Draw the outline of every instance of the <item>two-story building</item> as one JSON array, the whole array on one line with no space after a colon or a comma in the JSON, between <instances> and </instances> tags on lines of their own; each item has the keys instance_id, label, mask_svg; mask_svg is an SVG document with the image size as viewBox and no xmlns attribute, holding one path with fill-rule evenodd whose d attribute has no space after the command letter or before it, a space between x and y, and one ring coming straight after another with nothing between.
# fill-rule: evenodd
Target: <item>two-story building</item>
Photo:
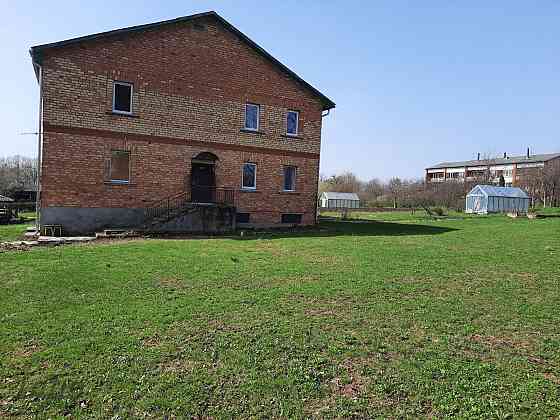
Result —
<instances>
[{"instance_id":1,"label":"two-story building","mask_svg":"<svg viewBox=\"0 0 560 420\"><path fill-rule=\"evenodd\" d=\"M560 153L548 154L539 154L531 155L528 149L526 156L508 156L505 153L502 158L490 159L480 159L480 154L477 160L440 163L427 168L425 176L428 183L454 182L473 183L487 183L498 184L502 176L506 186L517 186L522 184L524 179L534 175L538 175L546 166L560 163Z\"/></svg>"},{"instance_id":2,"label":"two-story building","mask_svg":"<svg viewBox=\"0 0 560 420\"><path fill-rule=\"evenodd\" d=\"M213 11L166 21L116 30L33 47L30 51L40 90L39 177L39 219L41 225L61 225L67 233L93 232L105 228L132 228L146 223L146 218L165 207L187 202L232 206L238 222L266 225L288 223L314 224L316 216L322 119L335 104Z\"/></svg>"}]
</instances>

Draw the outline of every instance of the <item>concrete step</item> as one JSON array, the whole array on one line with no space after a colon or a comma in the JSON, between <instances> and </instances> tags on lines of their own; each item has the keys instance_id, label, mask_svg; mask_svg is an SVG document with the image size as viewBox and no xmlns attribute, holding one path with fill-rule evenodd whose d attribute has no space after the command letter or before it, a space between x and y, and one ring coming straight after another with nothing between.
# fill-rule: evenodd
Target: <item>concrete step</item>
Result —
<instances>
[{"instance_id":1,"label":"concrete step","mask_svg":"<svg viewBox=\"0 0 560 420\"><path fill-rule=\"evenodd\" d=\"M131 230L123 229L106 229L102 232L98 232L95 234L96 238L106 238L119 237L126 236L130 231Z\"/></svg>"}]
</instances>

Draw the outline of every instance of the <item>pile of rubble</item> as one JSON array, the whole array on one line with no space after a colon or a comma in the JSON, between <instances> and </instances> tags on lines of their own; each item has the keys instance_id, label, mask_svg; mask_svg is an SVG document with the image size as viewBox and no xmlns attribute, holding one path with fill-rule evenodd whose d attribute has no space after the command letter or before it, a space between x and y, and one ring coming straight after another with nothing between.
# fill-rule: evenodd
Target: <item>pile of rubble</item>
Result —
<instances>
[{"instance_id":1,"label":"pile of rubble","mask_svg":"<svg viewBox=\"0 0 560 420\"><path fill-rule=\"evenodd\" d=\"M33 227L29 227L24 234L25 239L23 240L4 242L0 242L0 251L27 250L36 246L53 246L66 244L90 242L96 239L96 237L83 236L77 237L65 237L43 236Z\"/></svg>"}]
</instances>

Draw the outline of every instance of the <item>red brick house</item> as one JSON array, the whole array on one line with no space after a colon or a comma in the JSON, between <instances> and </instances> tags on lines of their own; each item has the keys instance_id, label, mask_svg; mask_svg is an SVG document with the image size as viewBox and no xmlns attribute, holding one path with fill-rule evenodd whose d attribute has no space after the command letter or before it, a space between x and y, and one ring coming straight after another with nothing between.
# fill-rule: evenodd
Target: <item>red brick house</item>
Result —
<instances>
[{"instance_id":1,"label":"red brick house","mask_svg":"<svg viewBox=\"0 0 560 420\"><path fill-rule=\"evenodd\" d=\"M91 232L105 228L125 228L141 226L160 209L182 203L209 203L221 208L230 207L241 224L315 223L322 119L335 104L214 12L208 12L167 21L121 29L34 47L30 50L41 94L39 149L40 172L39 209L41 225L61 224L67 233Z\"/></svg>"}]
</instances>

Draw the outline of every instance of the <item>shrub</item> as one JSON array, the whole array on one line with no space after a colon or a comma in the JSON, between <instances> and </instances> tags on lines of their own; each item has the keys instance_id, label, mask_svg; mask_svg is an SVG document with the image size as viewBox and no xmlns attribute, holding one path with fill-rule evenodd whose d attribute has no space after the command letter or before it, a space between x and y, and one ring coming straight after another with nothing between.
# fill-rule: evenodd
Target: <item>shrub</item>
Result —
<instances>
[{"instance_id":1,"label":"shrub","mask_svg":"<svg viewBox=\"0 0 560 420\"><path fill-rule=\"evenodd\" d=\"M435 207L433 210L434 213L438 216L444 216L445 214L444 209L440 207Z\"/></svg>"}]
</instances>

